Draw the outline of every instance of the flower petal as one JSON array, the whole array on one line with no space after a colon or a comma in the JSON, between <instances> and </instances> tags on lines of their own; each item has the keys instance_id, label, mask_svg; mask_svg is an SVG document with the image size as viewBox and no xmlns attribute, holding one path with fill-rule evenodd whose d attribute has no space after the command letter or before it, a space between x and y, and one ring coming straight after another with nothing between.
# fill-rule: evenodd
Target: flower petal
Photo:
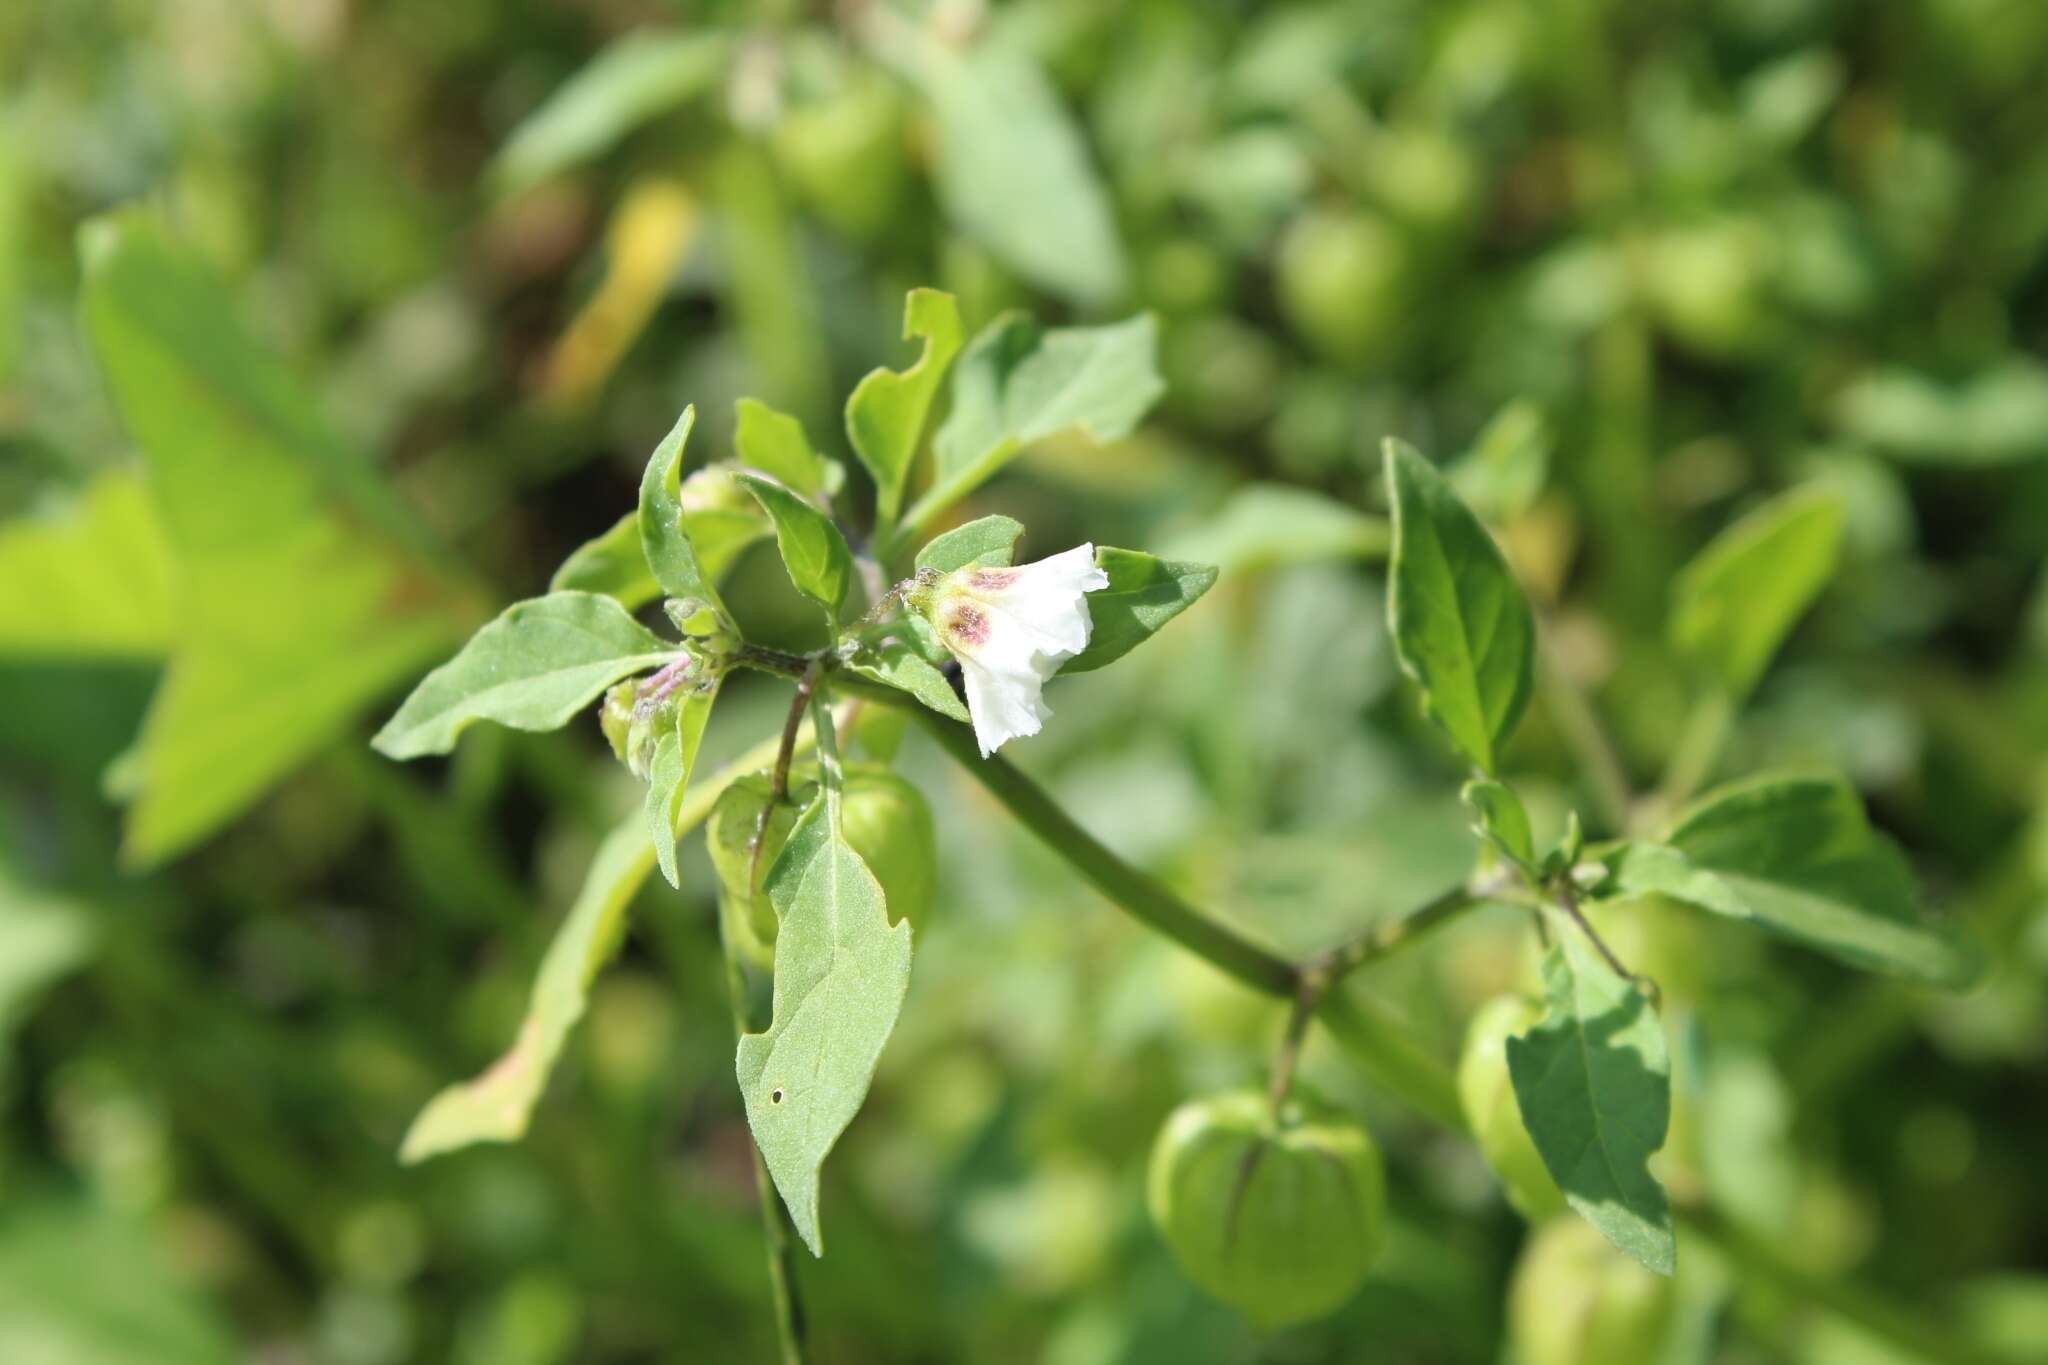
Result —
<instances>
[{"instance_id":1,"label":"flower petal","mask_svg":"<svg viewBox=\"0 0 2048 1365\"><path fill-rule=\"evenodd\" d=\"M982 757L987 757L1009 739L1037 734L1052 713L1042 700L1042 679L1034 672L998 672L965 655L960 660L973 726Z\"/></svg>"}]
</instances>

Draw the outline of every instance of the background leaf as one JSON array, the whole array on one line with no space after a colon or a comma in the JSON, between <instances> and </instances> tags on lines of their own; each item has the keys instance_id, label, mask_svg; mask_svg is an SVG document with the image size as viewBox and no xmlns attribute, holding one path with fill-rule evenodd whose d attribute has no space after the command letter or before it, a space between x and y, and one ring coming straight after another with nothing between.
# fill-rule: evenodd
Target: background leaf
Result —
<instances>
[{"instance_id":1,"label":"background leaf","mask_svg":"<svg viewBox=\"0 0 2048 1365\"><path fill-rule=\"evenodd\" d=\"M242 1358L214 1307L183 1282L147 1225L82 1202L10 1200L6 1216L0 1219L0 1358L23 1365L227 1365Z\"/></svg>"},{"instance_id":2,"label":"background leaf","mask_svg":"<svg viewBox=\"0 0 2048 1365\"><path fill-rule=\"evenodd\" d=\"M603 152L636 127L713 87L727 71L730 43L724 34L713 32L680 33L646 29L631 34L608 47L549 96L511 132L490 171L500 193L517 193Z\"/></svg>"},{"instance_id":3,"label":"background leaf","mask_svg":"<svg viewBox=\"0 0 2048 1365\"><path fill-rule=\"evenodd\" d=\"M1659 893L1712 912L1748 920L1850 963L1956 989L1970 984L1982 970L1982 956L1956 932L1926 921L1919 912L1913 873L1894 844L1869 824L1853 788L1837 777L1774 774L1730 784L1701 798L1674 820L1662 844L1626 844L1608 857L1622 893Z\"/></svg>"},{"instance_id":4,"label":"background leaf","mask_svg":"<svg viewBox=\"0 0 2048 1365\"><path fill-rule=\"evenodd\" d=\"M1203 595L1215 583L1218 571L1212 565L1162 560L1146 553L1097 546L1094 561L1109 577L1108 586L1088 592L1085 598L1092 622L1089 644L1081 653L1066 661L1059 670L1062 675L1091 671L1113 662L1144 642Z\"/></svg>"},{"instance_id":5,"label":"background leaf","mask_svg":"<svg viewBox=\"0 0 2048 1365\"><path fill-rule=\"evenodd\" d=\"M123 470L100 475L62 517L20 519L0 529L0 646L0 654L45 657L156 658L171 648L172 558L146 485L136 472Z\"/></svg>"},{"instance_id":6,"label":"background leaf","mask_svg":"<svg viewBox=\"0 0 2048 1365\"><path fill-rule=\"evenodd\" d=\"M1414 449L1391 439L1386 448L1386 476L1393 513L1393 544L1388 593L1390 629L1401 664L1422 688L1427 710L1471 761L1488 774L1494 772L1500 746L1512 732L1527 702L1533 681L1534 627L1529 606L1490 536L1452 491L1445 479Z\"/></svg>"},{"instance_id":7,"label":"background leaf","mask_svg":"<svg viewBox=\"0 0 2048 1365\"><path fill-rule=\"evenodd\" d=\"M1213 515L1167 539L1162 553L1216 564L1222 573L1231 575L1293 564L1385 556L1391 545L1391 527L1384 519L1371 516L1317 491L1280 484L1251 483L1235 491Z\"/></svg>"},{"instance_id":8,"label":"background leaf","mask_svg":"<svg viewBox=\"0 0 2048 1365\"><path fill-rule=\"evenodd\" d=\"M176 853L230 817L324 744L373 698L423 664L482 613L444 569L425 534L367 466L335 441L295 382L234 320L234 309L206 273L145 220L133 215L97 220L82 233L84 325L125 422L150 463L152 492L176 563L174 651L128 770L135 798L123 852L133 862L152 862Z\"/></svg>"},{"instance_id":9,"label":"background leaf","mask_svg":"<svg viewBox=\"0 0 2048 1365\"><path fill-rule=\"evenodd\" d=\"M425 677L372 742L383 753L396 760L449 751L467 726L482 719L524 730L549 730L564 724L620 679L661 666L677 657L681 650L639 625L614 598L592 593L565 592L517 603L479 630L454 658Z\"/></svg>"},{"instance_id":10,"label":"background leaf","mask_svg":"<svg viewBox=\"0 0 2048 1365\"><path fill-rule=\"evenodd\" d=\"M1507 1055L1514 1091L1531 1138L1568 1202L1619 1248L1656 1273L1668 1275L1675 1271L1676 1251L1667 1197L1647 1167L1648 1157L1663 1145L1670 1114L1669 1060L1661 1024L1645 996L1607 966L1574 928L1564 927L1542 962L1548 1013L1525 1036L1508 1038Z\"/></svg>"},{"instance_id":11,"label":"background leaf","mask_svg":"<svg viewBox=\"0 0 2048 1365\"><path fill-rule=\"evenodd\" d=\"M1796 622L1834 574L1842 537L1843 512L1834 493L1818 488L1787 492L1756 509L1713 539L1686 567L1674 583L1670 633L1672 644L1690 663L1739 700L1750 691Z\"/></svg>"},{"instance_id":12,"label":"background leaf","mask_svg":"<svg viewBox=\"0 0 2048 1365\"><path fill-rule=\"evenodd\" d=\"M815 1255L823 1254L818 1208L820 1167L862 1104L907 990L913 939L907 918L891 928L880 886L860 858L832 826L830 797L820 797L798 822L766 883L781 922L775 949L773 1017L768 1031L741 1037L736 1069L751 1131L799 1234Z\"/></svg>"}]
</instances>

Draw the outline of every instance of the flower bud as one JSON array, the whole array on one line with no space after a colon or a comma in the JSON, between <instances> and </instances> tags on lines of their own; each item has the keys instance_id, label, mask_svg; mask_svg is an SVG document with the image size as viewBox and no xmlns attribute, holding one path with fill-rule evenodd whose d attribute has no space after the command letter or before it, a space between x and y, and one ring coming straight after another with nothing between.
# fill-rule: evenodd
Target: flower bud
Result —
<instances>
[{"instance_id":1,"label":"flower bud","mask_svg":"<svg viewBox=\"0 0 2048 1365\"><path fill-rule=\"evenodd\" d=\"M1173 1112L1154 1145L1148 1179L1148 1203L1152 1218L1183 1269L1204 1290L1268 1328L1311 1319L1335 1310L1357 1290L1384 1242L1384 1177L1378 1151L1366 1129L1342 1114L1304 1101L1289 1101L1277 1121L1267 1095L1248 1090L1188 1102Z\"/></svg>"},{"instance_id":2,"label":"flower bud","mask_svg":"<svg viewBox=\"0 0 2048 1365\"><path fill-rule=\"evenodd\" d=\"M1511 1281L1507 1307L1509 1336L1521 1365L1635 1365L1659 1359L1668 1342L1675 1306L1674 1280L1651 1273L1607 1242L1598 1231L1574 1214L1557 1218L1539 1228L1525 1247Z\"/></svg>"},{"instance_id":3,"label":"flower bud","mask_svg":"<svg viewBox=\"0 0 2048 1365\"><path fill-rule=\"evenodd\" d=\"M847 769L843 786L842 823L843 834L882 886L891 923L908 918L915 932L922 932L933 899L936 876L936 838L930 809L916 787L888 769L858 766Z\"/></svg>"},{"instance_id":4,"label":"flower bud","mask_svg":"<svg viewBox=\"0 0 2048 1365\"><path fill-rule=\"evenodd\" d=\"M1506 1057L1506 1038L1524 1033L1541 1015L1536 1006L1515 995L1497 997L1477 1010L1468 1028L1456 1078L1461 1106L1484 1157L1502 1183L1510 1203L1526 1218L1538 1221L1561 1211L1566 1204L1526 1129L1510 1077Z\"/></svg>"}]
</instances>

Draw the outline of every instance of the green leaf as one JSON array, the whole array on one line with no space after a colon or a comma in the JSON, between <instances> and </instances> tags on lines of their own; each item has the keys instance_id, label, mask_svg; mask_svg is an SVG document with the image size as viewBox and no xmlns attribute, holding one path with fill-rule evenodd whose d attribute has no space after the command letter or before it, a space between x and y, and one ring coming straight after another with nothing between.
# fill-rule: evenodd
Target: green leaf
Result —
<instances>
[{"instance_id":1,"label":"green leaf","mask_svg":"<svg viewBox=\"0 0 2048 1365\"><path fill-rule=\"evenodd\" d=\"M1843 389L1835 405L1835 422L1845 433L1894 458L1963 467L1989 467L2034 460L2048 454L2048 367L2032 356L2013 354L1960 384L1948 385L1926 375L1903 369L1874 370Z\"/></svg>"},{"instance_id":2,"label":"green leaf","mask_svg":"<svg viewBox=\"0 0 2048 1365\"><path fill-rule=\"evenodd\" d=\"M28 1200L12 1189L4 1218L0 1218L0 1359L15 1365L226 1365L246 1358L219 1313L191 1288L164 1252L157 1228L86 1201Z\"/></svg>"},{"instance_id":3,"label":"green leaf","mask_svg":"<svg viewBox=\"0 0 2048 1365\"><path fill-rule=\"evenodd\" d=\"M1148 313L1108 326L1044 330L1023 314L1010 313L996 319L970 342L954 369L951 410L934 443L934 482L905 519L906 527L921 526L991 476L1025 445L1069 429L1080 429L1100 443L1119 439L1131 432L1165 389L1156 365L1157 324Z\"/></svg>"},{"instance_id":4,"label":"green leaf","mask_svg":"<svg viewBox=\"0 0 2048 1365\"><path fill-rule=\"evenodd\" d=\"M772 1022L767 1032L742 1036L735 1066L752 1133L797 1230L815 1255L823 1255L818 1209L820 1167L860 1107L907 990L913 940L907 918L891 928L880 884L838 830L838 797L829 789L802 816L768 876L767 889L781 922L776 943ZM836 763L820 739L827 780Z\"/></svg>"},{"instance_id":5,"label":"green leaf","mask_svg":"<svg viewBox=\"0 0 2048 1365\"><path fill-rule=\"evenodd\" d=\"M1384 557L1390 545L1390 527L1384 519L1370 516L1321 493L1288 485L1255 483L1236 490L1213 516L1170 539L1164 548L1169 555L1215 563L1223 574L1235 574L1301 563Z\"/></svg>"},{"instance_id":6,"label":"green leaf","mask_svg":"<svg viewBox=\"0 0 2048 1365\"><path fill-rule=\"evenodd\" d=\"M963 329L957 304L952 295L929 289L913 289L906 298L904 338L921 337L924 343L918 361L901 373L878 367L863 378L848 398L845 411L847 434L856 453L873 477L877 489L877 524L891 525L901 507L901 499L934 398L945 373L962 346Z\"/></svg>"},{"instance_id":7,"label":"green leaf","mask_svg":"<svg viewBox=\"0 0 2048 1365\"><path fill-rule=\"evenodd\" d=\"M624 514L609 530L579 546L558 568L549 583L549 593L574 592L596 593L611 597L631 611L655 599L660 593L642 550L637 511Z\"/></svg>"},{"instance_id":8,"label":"green leaf","mask_svg":"<svg viewBox=\"0 0 2048 1365\"><path fill-rule=\"evenodd\" d=\"M907 692L929 708L961 722L971 721L970 713L943 673L903 638L889 637L879 644L866 647L848 662L848 667L860 675Z\"/></svg>"},{"instance_id":9,"label":"green leaf","mask_svg":"<svg viewBox=\"0 0 2048 1365\"><path fill-rule=\"evenodd\" d=\"M915 559L915 569L945 574L970 566L1006 567L1013 562L1014 547L1024 529L1021 523L1006 516L992 515L980 518L935 537L920 550Z\"/></svg>"},{"instance_id":10,"label":"green leaf","mask_svg":"<svg viewBox=\"0 0 2048 1365\"><path fill-rule=\"evenodd\" d=\"M1842 538L1843 512L1833 492L1812 487L1779 495L1724 530L1695 557L1676 578L1669 632L1674 649L1738 701L1748 694L1790 631L1834 573Z\"/></svg>"},{"instance_id":11,"label":"green leaf","mask_svg":"<svg viewBox=\"0 0 2048 1365\"><path fill-rule=\"evenodd\" d=\"M83 322L124 422L148 460L151 492L174 562L172 655L126 772L134 797L123 852L131 863L152 863L179 851L224 822L348 726L365 706L451 646L485 613L472 588L455 577L429 538L366 462L338 443L318 419L315 405L266 347L236 324L233 305L209 274L141 216L123 215L94 221L81 233Z\"/></svg>"},{"instance_id":12,"label":"green leaf","mask_svg":"<svg viewBox=\"0 0 2048 1365\"><path fill-rule=\"evenodd\" d=\"M515 128L493 162L489 173L499 193L515 193L603 153L636 127L713 87L728 69L729 41L716 32L675 33L649 29L638 31L614 43L562 85Z\"/></svg>"},{"instance_id":13,"label":"green leaf","mask_svg":"<svg viewBox=\"0 0 2048 1365\"><path fill-rule=\"evenodd\" d=\"M0 655L75 658L154 658L166 653L172 642L171 553L147 488L137 471L120 470L98 476L64 517L25 518L0 525L0 649Z\"/></svg>"},{"instance_id":14,"label":"green leaf","mask_svg":"<svg viewBox=\"0 0 2048 1365\"><path fill-rule=\"evenodd\" d=\"M1756 923L1855 965L1959 990L1977 979L1983 967L1982 953L1959 932L1928 922L1919 913L1913 875L1898 847L1871 826L1853 789L1837 776L1766 774L1708 793L1676 818L1660 843L1628 843L1606 855L1616 894L1659 893L1705 910Z\"/></svg>"},{"instance_id":15,"label":"green leaf","mask_svg":"<svg viewBox=\"0 0 2048 1365\"><path fill-rule=\"evenodd\" d=\"M49 985L88 961L94 950L95 933L85 908L18 885L0 870L0 1072L4 1072L8 1038L15 1024L26 1017L37 996Z\"/></svg>"},{"instance_id":16,"label":"green leaf","mask_svg":"<svg viewBox=\"0 0 2048 1365\"><path fill-rule=\"evenodd\" d=\"M812 450L799 420L752 398L740 398L735 404L736 420L735 451L740 465L768 474L804 498L818 498L829 493L827 464Z\"/></svg>"},{"instance_id":17,"label":"green leaf","mask_svg":"<svg viewBox=\"0 0 2048 1365\"><path fill-rule=\"evenodd\" d=\"M1502 523L1526 513L1540 494L1547 476L1555 435L1541 410L1527 400L1517 400L1502 408L1479 434L1468 451L1450 471L1450 479L1457 493L1484 522Z\"/></svg>"},{"instance_id":18,"label":"green leaf","mask_svg":"<svg viewBox=\"0 0 2048 1365\"><path fill-rule=\"evenodd\" d=\"M1476 779L1465 783L1460 796L1474 817L1474 831L1490 843L1503 855L1524 869L1534 869L1537 865L1533 832L1525 807L1512 789L1494 779Z\"/></svg>"},{"instance_id":19,"label":"green leaf","mask_svg":"<svg viewBox=\"0 0 2048 1365\"><path fill-rule=\"evenodd\" d=\"M668 663L680 650L641 626L613 597L569 591L517 603L479 630L454 658L426 676L372 742L379 751L396 760L449 751L469 724L485 719L526 731L559 728L619 679Z\"/></svg>"},{"instance_id":20,"label":"green leaf","mask_svg":"<svg viewBox=\"0 0 2048 1365\"><path fill-rule=\"evenodd\" d=\"M512 1048L476 1078L441 1090L425 1107L408 1130L401 1148L401 1160L409 1164L481 1141L514 1141L525 1133L532 1112L566 1038L583 1013L590 984L624 937L626 910L655 864L644 821L637 813L608 834L597 851L574 905L557 931L538 972L523 1021Z\"/></svg>"},{"instance_id":21,"label":"green leaf","mask_svg":"<svg viewBox=\"0 0 2048 1365\"><path fill-rule=\"evenodd\" d=\"M685 526L681 473L684 448L694 424L694 406L688 406L652 454L642 479L638 516L639 531L644 558L665 596L675 599L698 599L723 614L723 608L709 576L703 570Z\"/></svg>"},{"instance_id":22,"label":"green leaf","mask_svg":"<svg viewBox=\"0 0 2048 1365\"><path fill-rule=\"evenodd\" d=\"M737 477L767 513L774 526L778 547L788 575L798 590L820 604L835 624L851 584L853 572L852 555L841 532L826 514L784 486L764 476L742 471Z\"/></svg>"},{"instance_id":23,"label":"green leaf","mask_svg":"<svg viewBox=\"0 0 2048 1365\"><path fill-rule=\"evenodd\" d=\"M924 41L905 64L931 104L938 123L937 188L946 214L1025 279L1085 306L1102 306L1124 294L1127 272L1108 197L1089 159L1081 133L1037 65L1024 51L998 41L983 41L965 54L937 41Z\"/></svg>"},{"instance_id":24,"label":"green leaf","mask_svg":"<svg viewBox=\"0 0 2048 1365\"><path fill-rule=\"evenodd\" d=\"M1109 576L1108 586L1087 593L1085 599L1092 621L1088 647L1061 666L1060 675L1091 671L1109 664L1144 642L1203 595L1215 582L1219 571L1212 565L1164 560L1148 554L1104 546L1095 550L1095 562Z\"/></svg>"},{"instance_id":25,"label":"green leaf","mask_svg":"<svg viewBox=\"0 0 2048 1365\"><path fill-rule=\"evenodd\" d=\"M1500 747L1512 732L1528 700L1533 679L1534 626L1529 606L1490 536L1428 460L1402 442L1388 440L1385 463L1394 534L1388 594L1390 626L1398 658L1422 689L1426 709L1467 757L1486 773L1494 772Z\"/></svg>"},{"instance_id":26,"label":"green leaf","mask_svg":"<svg viewBox=\"0 0 2048 1365\"><path fill-rule=\"evenodd\" d=\"M681 806L718 688L716 678L695 689L686 690L676 699L674 728L660 736L649 769L650 781L644 807L647 829L664 879L674 888L680 889L677 847Z\"/></svg>"},{"instance_id":27,"label":"green leaf","mask_svg":"<svg viewBox=\"0 0 2048 1365\"><path fill-rule=\"evenodd\" d=\"M1511 1081L1529 1134L1567 1201L1615 1245L1656 1274L1674 1272L1676 1251L1666 1194L1648 1170L1648 1158L1663 1144L1670 1116L1669 1059L1661 1025L1647 998L1603 962L1577 932L1567 929L1544 957L1543 974L1549 1012L1525 1036L1506 1040Z\"/></svg>"}]
</instances>

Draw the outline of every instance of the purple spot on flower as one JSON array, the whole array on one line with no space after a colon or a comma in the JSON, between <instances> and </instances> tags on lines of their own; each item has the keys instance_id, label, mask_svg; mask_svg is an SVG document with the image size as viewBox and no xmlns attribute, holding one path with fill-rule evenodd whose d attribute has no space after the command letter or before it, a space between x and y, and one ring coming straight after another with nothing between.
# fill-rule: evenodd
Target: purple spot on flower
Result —
<instances>
[{"instance_id":1,"label":"purple spot on flower","mask_svg":"<svg viewBox=\"0 0 2048 1365\"><path fill-rule=\"evenodd\" d=\"M973 571L971 578L972 583L975 588L986 591L1000 591L1009 587L1018 577L1018 570L1011 568L980 568Z\"/></svg>"},{"instance_id":2,"label":"purple spot on flower","mask_svg":"<svg viewBox=\"0 0 2048 1365\"><path fill-rule=\"evenodd\" d=\"M959 603L952 607L945 628L945 634L964 645L977 646L987 641L990 629L988 618L977 608L967 603Z\"/></svg>"}]
</instances>

